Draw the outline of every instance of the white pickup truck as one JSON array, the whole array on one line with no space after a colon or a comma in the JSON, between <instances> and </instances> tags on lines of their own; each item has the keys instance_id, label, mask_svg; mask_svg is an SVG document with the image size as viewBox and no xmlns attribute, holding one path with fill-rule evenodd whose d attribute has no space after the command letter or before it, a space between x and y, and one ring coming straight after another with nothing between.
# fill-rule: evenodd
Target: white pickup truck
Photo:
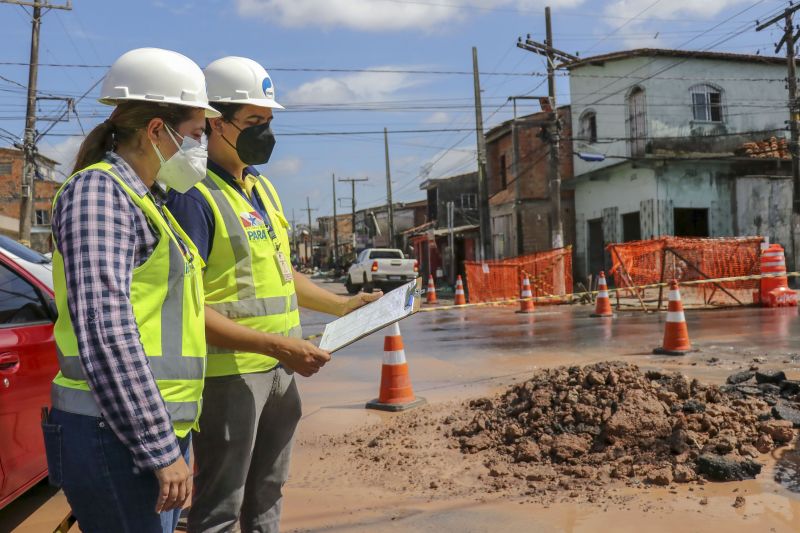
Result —
<instances>
[{"instance_id":1,"label":"white pickup truck","mask_svg":"<svg viewBox=\"0 0 800 533\"><path fill-rule=\"evenodd\" d=\"M418 261L411 259L405 259L402 251L395 249L386 249L370 248L362 251L357 257L355 262L350 266L345 286L350 294L354 294L362 290L369 292L376 288L386 291L397 287L418 277Z\"/></svg>"}]
</instances>

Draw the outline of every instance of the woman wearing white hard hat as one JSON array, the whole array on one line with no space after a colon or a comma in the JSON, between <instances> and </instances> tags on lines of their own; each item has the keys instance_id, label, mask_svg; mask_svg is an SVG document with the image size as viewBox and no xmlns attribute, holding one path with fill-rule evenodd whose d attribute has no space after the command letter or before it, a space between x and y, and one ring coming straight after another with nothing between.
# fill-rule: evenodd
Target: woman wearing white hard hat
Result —
<instances>
[{"instance_id":1,"label":"woman wearing white hard hat","mask_svg":"<svg viewBox=\"0 0 800 533\"><path fill-rule=\"evenodd\" d=\"M282 487L287 478L294 433L301 414L300 398L292 373L312 376L330 359L329 354L302 339L298 306L342 316L381 295L375 294L343 298L320 288L290 267L288 225L277 193L271 182L254 167L268 163L276 140L270 128L274 109L283 109L275 100L275 89L266 69L251 59L227 56L212 63L204 70L210 104L221 113L221 117L208 119L209 157L207 177L187 193L170 192L168 206L197 246L207 266L203 275L207 307L239 323L234 325L210 312L207 318L208 365L200 432L193 436L196 470L195 493L188 521L189 531L231 531L238 523L242 531L278 532L280 518Z\"/></svg>"},{"instance_id":2,"label":"woman wearing white hard hat","mask_svg":"<svg viewBox=\"0 0 800 533\"><path fill-rule=\"evenodd\" d=\"M60 370L52 385L52 410L42 418L51 484L61 486L83 532L173 532L181 510L191 496L192 478L188 458L191 430L197 427L205 369L204 303L200 272L203 264L196 249L163 205L165 195L159 186L186 191L205 175L207 153L204 135L205 119L220 114L208 105L203 72L189 58L172 51L144 47L124 54L112 66L103 82L100 101L115 107L109 118L90 132L79 149L74 172L54 199L52 223L55 246L53 275L59 315L55 327Z\"/></svg>"}]
</instances>

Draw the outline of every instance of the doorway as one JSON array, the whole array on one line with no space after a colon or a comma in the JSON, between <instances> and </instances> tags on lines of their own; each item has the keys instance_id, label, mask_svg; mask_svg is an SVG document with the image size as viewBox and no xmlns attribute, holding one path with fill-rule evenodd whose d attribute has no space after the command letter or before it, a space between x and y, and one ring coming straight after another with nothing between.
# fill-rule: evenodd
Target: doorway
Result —
<instances>
[{"instance_id":1,"label":"doorway","mask_svg":"<svg viewBox=\"0 0 800 533\"><path fill-rule=\"evenodd\" d=\"M587 221L588 229L588 261L589 271L592 275L596 275L601 271L605 271L605 252L603 234L602 218Z\"/></svg>"},{"instance_id":2,"label":"doorway","mask_svg":"<svg viewBox=\"0 0 800 533\"><path fill-rule=\"evenodd\" d=\"M622 216L623 242L628 242L642 239L641 238L640 211L624 214Z\"/></svg>"},{"instance_id":3,"label":"doorway","mask_svg":"<svg viewBox=\"0 0 800 533\"><path fill-rule=\"evenodd\" d=\"M709 209L681 208L674 208L674 235L680 237L709 237Z\"/></svg>"}]
</instances>

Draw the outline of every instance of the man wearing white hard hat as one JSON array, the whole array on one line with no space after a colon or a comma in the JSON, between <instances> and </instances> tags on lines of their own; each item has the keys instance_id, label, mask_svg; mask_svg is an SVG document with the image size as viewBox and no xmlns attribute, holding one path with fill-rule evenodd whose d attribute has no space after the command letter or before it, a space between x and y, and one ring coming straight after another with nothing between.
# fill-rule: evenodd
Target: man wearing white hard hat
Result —
<instances>
[{"instance_id":1,"label":"man wearing white hard hat","mask_svg":"<svg viewBox=\"0 0 800 533\"><path fill-rule=\"evenodd\" d=\"M186 56L168 50L145 48L124 53L111 67L102 85L100 102L115 106L109 118L91 131L81 145L72 176L63 184L54 201L52 225L54 243L53 272L58 316L54 330L60 369L52 384L52 410L43 412L42 424L51 483L62 488L83 532L133 531L140 532L173 532L192 491L192 473L188 467L191 430L197 427L205 372L204 310L201 271L203 265L196 248L164 207L163 186L186 191L205 176L207 154L204 132L206 118L220 115L208 105L202 70Z\"/></svg>"},{"instance_id":2,"label":"man wearing white hard hat","mask_svg":"<svg viewBox=\"0 0 800 533\"><path fill-rule=\"evenodd\" d=\"M208 366L200 428L193 441L196 462L195 493L188 521L189 531L230 531L238 522L242 531L279 531L282 486L286 482L295 429L302 410L293 372L309 378L329 360L331 356L302 338L298 306L341 316L380 296L376 294L343 298L318 287L291 267L288 223L274 185L254 167L268 163L276 140L270 127L275 109L284 109L275 100L275 89L266 69L251 59L227 56L212 63L204 70L210 104L222 115L208 120L209 156L207 177L187 193L171 192L168 206L195 243L206 265L203 276L207 306L238 324L211 318L207 320ZM232 350L226 347L238 344L249 344L249 349Z\"/></svg>"}]
</instances>

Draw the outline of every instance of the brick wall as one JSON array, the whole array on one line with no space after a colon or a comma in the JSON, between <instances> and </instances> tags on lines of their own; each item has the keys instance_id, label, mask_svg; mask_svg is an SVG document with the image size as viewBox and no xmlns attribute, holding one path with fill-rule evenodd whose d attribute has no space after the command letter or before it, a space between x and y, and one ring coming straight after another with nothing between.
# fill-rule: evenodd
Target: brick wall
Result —
<instances>
[{"instance_id":1,"label":"brick wall","mask_svg":"<svg viewBox=\"0 0 800 533\"><path fill-rule=\"evenodd\" d=\"M0 148L0 215L19 220L20 214L21 180L23 172L23 160L21 152L14 149ZM34 211L38 210L51 211L53 199L62 184L48 180L34 179ZM34 233L31 238L32 247L41 251L49 251L49 232ZM8 164L10 164L11 173L5 171ZM11 238L17 238L19 234L12 234ZM52 166L46 167L52 171Z\"/></svg>"},{"instance_id":2,"label":"brick wall","mask_svg":"<svg viewBox=\"0 0 800 533\"><path fill-rule=\"evenodd\" d=\"M518 119L518 130L519 160L516 169L519 175L520 200L543 200L549 198L549 144L542 139L540 126L525 126L525 120L541 121L546 119L546 113L539 113ZM506 123L487 144L487 171L489 184L490 204L497 205L517 199L517 184L514 179L513 166L513 145L510 124ZM562 121L562 140L560 144L560 169L562 180L571 179L573 174L571 114L568 107L559 108L559 115ZM504 192L502 186L503 161L505 161L506 187Z\"/></svg>"}]
</instances>

